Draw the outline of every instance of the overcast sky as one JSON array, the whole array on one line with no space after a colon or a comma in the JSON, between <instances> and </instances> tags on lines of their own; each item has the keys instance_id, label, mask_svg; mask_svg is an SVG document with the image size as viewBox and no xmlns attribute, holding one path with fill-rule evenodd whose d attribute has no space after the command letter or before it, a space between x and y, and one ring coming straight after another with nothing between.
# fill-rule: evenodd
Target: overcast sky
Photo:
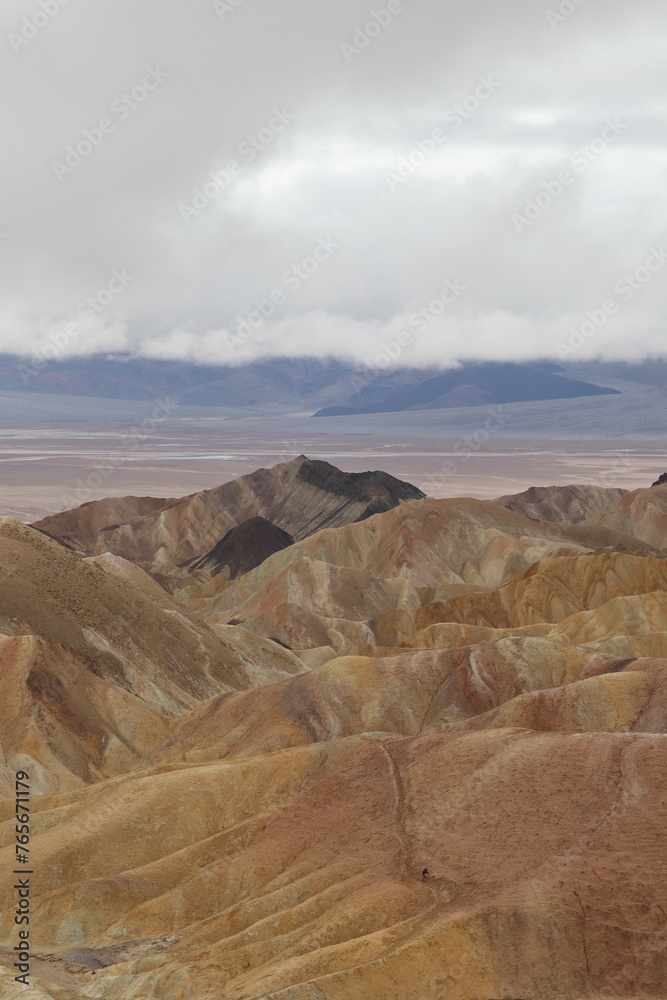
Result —
<instances>
[{"instance_id":1,"label":"overcast sky","mask_svg":"<svg viewBox=\"0 0 667 1000\"><path fill-rule=\"evenodd\" d=\"M402 364L444 364L470 358L638 358L665 352L667 105L667 6L663 0L457 0L81 0L3 0L0 21L3 150L0 207L0 350L60 356L115 351L202 361L238 362L266 355L322 355L371 362L385 349Z\"/></svg>"}]
</instances>

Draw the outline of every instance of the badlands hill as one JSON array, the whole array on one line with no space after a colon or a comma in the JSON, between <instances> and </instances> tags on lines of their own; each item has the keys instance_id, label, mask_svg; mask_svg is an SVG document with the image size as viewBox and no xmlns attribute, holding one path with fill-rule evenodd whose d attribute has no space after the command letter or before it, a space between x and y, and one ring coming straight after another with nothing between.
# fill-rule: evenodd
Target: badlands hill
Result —
<instances>
[{"instance_id":1,"label":"badlands hill","mask_svg":"<svg viewBox=\"0 0 667 1000\"><path fill-rule=\"evenodd\" d=\"M238 690L303 669L299 661L280 647L238 630L220 635L190 614L142 571L118 558L107 555L81 561L61 545L19 522L2 519L0 523L0 705L0 780L6 788L12 772L29 762L36 791L76 787L90 780L119 773L146 760L170 731L170 720L178 718L217 693Z\"/></svg>"},{"instance_id":2,"label":"badlands hill","mask_svg":"<svg viewBox=\"0 0 667 1000\"><path fill-rule=\"evenodd\" d=\"M324 461L312 461L303 456L269 470L263 469L217 488L176 500L126 498L87 503L77 509L43 519L34 526L82 555L94 555L109 551L148 569L157 567L167 561L178 564L207 556L228 532L254 517L261 517L295 539L300 539L325 527L335 527L364 519L376 513L391 509L402 501L424 498L420 490L383 472L344 473Z\"/></svg>"},{"instance_id":3,"label":"badlands hill","mask_svg":"<svg viewBox=\"0 0 667 1000\"><path fill-rule=\"evenodd\" d=\"M287 533L262 517L253 517L232 529L206 555L184 564L189 575L211 577L224 574L227 579L234 579L254 569L272 554L294 544L294 539Z\"/></svg>"},{"instance_id":4,"label":"badlands hill","mask_svg":"<svg viewBox=\"0 0 667 1000\"><path fill-rule=\"evenodd\" d=\"M483 501L396 498L394 481L360 480L361 499L337 493L331 484L350 483L329 471L326 490L282 466L263 495L256 479L227 492L238 506L225 517L223 499L90 505L60 517L63 542L8 519L0 522L0 779L6 799L0 799L0 996L20 1000L26 993L12 979L14 830L13 773L18 766L31 772L33 849L39 861L30 927L34 953L31 996L41 1000L425 1000L613 1000L663 997L667 973L665 834L667 819L667 562L664 558L662 487L619 496L584 487L533 494L517 503L546 504L549 520ZM217 550L221 568L176 563L196 537L195 511L232 527L201 555ZM169 592L120 553L93 551L113 532L112 505L125 516L123 539L144 564L170 565ZM180 503L190 528L159 532ZM358 519L371 505L379 481L386 490L383 511ZM268 547L254 566L258 536ZM297 492L278 498L280 481Z\"/></svg>"},{"instance_id":5,"label":"badlands hill","mask_svg":"<svg viewBox=\"0 0 667 1000\"><path fill-rule=\"evenodd\" d=\"M494 502L524 516L539 520L578 524L585 523L594 523L597 518L628 492L618 488L607 488L588 485L533 487L520 494L499 498Z\"/></svg>"},{"instance_id":6,"label":"badlands hill","mask_svg":"<svg viewBox=\"0 0 667 1000\"><path fill-rule=\"evenodd\" d=\"M643 490L637 490L622 497L613 505L603 511L595 521L598 525L620 531L629 530L637 537L656 547L665 548L667 544L667 485Z\"/></svg>"}]
</instances>

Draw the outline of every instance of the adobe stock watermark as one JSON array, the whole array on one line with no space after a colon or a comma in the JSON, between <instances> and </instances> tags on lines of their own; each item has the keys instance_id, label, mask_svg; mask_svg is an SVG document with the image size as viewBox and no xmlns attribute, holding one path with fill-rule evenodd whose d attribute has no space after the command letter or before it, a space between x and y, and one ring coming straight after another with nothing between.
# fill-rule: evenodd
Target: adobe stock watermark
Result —
<instances>
[{"instance_id":1,"label":"adobe stock watermark","mask_svg":"<svg viewBox=\"0 0 667 1000\"><path fill-rule=\"evenodd\" d=\"M560 342L555 346L560 359L564 360L576 353L607 324L608 320L619 312L620 303L626 303L632 300L652 279L655 274L662 270L667 262L667 251L662 247L651 249L645 261L631 272L626 274L613 285L615 296L604 300L598 308L587 310L584 320L578 325L570 326L570 336L567 342Z\"/></svg>"},{"instance_id":2,"label":"adobe stock watermark","mask_svg":"<svg viewBox=\"0 0 667 1000\"><path fill-rule=\"evenodd\" d=\"M409 154L400 157L395 171L386 171L385 178L390 191L394 194L398 187L408 181L449 139L449 134L445 127L439 126L431 131L428 136L417 141ZM450 132L455 132L487 101L501 88L502 83L491 76L478 76L478 83L473 92L461 101L454 104L443 114L443 123L448 127Z\"/></svg>"},{"instance_id":3,"label":"adobe stock watermark","mask_svg":"<svg viewBox=\"0 0 667 1000\"><path fill-rule=\"evenodd\" d=\"M102 117L94 127L83 129L78 140L73 144L67 146L62 161L56 160L52 161L51 167L59 183L70 175L100 147L110 135L114 134L119 123L124 122L170 75L158 66L154 67L147 66L145 74L140 82L114 99L110 107L109 115Z\"/></svg>"},{"instance_id":4,"label":"adobe stock watermark","mask_svg":"<svg viewBox=\"0 0 667 1000\"><path fill-rule=\"evenodd\" d=\"M223 193L228 190L241 175L244 165L252 164L264 150L268 148L296 119L296 115L292 114L286 107L280 108L275 107L268 123L254 134L249 135L237 147L238 159L231 159L221 170L210 172L208 180L194 190L190 204L180 203L179 210L182 220L187 224L191 223Z\"/></svg>"},{"instance_id":5,"label":"adobe stock watermark","mask_svg":"<svg viewBox=\"0 0 667 1000\"><path fill-rule=\"evenodd\" d=\"M4 583L13 576L16 571L16 565L12 565L0 563L0 584Z\"/></svg>"},{"instance_id":6,"label":"adobe stock watermark","mask_svg":"<svg viewBox=\"0 0 667 1000\"><path fill-rule=\"evenodd\" d=\"M93 470L84 479L80 478L76 480L76 489L74 493L61 496L62 510L72 509L92 499L96 491L113 476L114 472L131 459L132 457L158 429L159 423L170 418L180 407L180 400L168 397L164 400L156 400L151 416L144 419L131 429L129 433L122 436L123 447L116 451L111 452L93 465Z\"/></svg>"},{"instance_id":7,"label":"adobe stock watermark","mask_svg":"<svg viewBox=\"0 0 667 1000\"><path fill-rule=\"evenodd\" d=\"M550 9L545 12L546 19L553 32L562 24L568 21L588 0L562 0L556 10Z\"/></svg>"},{"instance_id":8,"label":"adobe stock watermark","mask_svg":"<svg viewBox=\"0 0 667 1000\"><path fill-rule=\"evenodd\" d=\"M277 464L282 464L287 463L297 458L304 453L304 443L295 439L288 441L282 441L282 449L277 456Z\"/></svg>"},{"instance_id":9,"label":"adobe stock watermark","mask_svg":"<svg viewBox=\"0 0 667 1000\"><path fill-rule=\"evenodd\" d=\"M396 18L405 12L405 4L400 0L389 0L385 8L378 10L372 10L368 21L355 27L351 42L341 42L339 48L346 63L350 64L355 57L367 49L373 41L380 35L393 23Z\"/></svg>"},{"instance_id":10,"label":"adobe stock watermark","mask_svg":"<svg viewBox=\"0 0 667 1000\"><path fill-rule=\"evenodd\" d=\"M452 448L453 455L442 463L439 471L431 478L426 480L423 487L425 492L432 493L434 489L441 489L448 485L451 478L460 473L462 465L468 462L488 444L492 437L504 427L507 421L507 416L503 405L491 407L486 410L486 420L474 431L470 434L460 438Z\"/></svg>"},{"instance_id":11,"label":"adobe stock watermark","mask_svg":"<svg viewBox=\"0 0 667 1000\"><path fill-rule=\"evenodd\" d=\"M350 380L354 392L358 392L368 387L371 383L387 374L389 370L396 368L404 351L415 344L415 333L422 333L459 300L469 287L461 282L458 277L453 279L447 279L440 293L426 305L412 312L407 318L407 327L387 343L381 342L380 351L369 360L363 369L352 373Z\"/></svg>"},{"instance_id":12,"label":"adobe stock watermark","mask_svg":"<svg viewBox=\"0 0 667 1000\"><path fill-rule=\"evenodd\" d=\"M27 15L22 18L21 25L18 31L8 33L8 40L13 51L17 53L40 33L60 12L63 7L69 4L72 0L39 0L38 9L34 11L32 15Z\"/></svg>"},{"instance_id":13,"label":"adobe stock watermark","mask_svg":"<svg viewBox=\"0 0 667 1000\"><path fill-rule=\"evenodd\" d=\"M223 21L227 15L236 11L246 0L213 0L213 8L216 12L219 19Z\"/></svg>"},{"instance_id":14,"label":"adobe stock watermark","mask_svg":"<svg viewBox=\"0 0 667 1000\"><path fill-rule=\"evenodd\" d=\"M71 321L62 328L48 334L47 343L33 350L30 360L19 365L17 370L26 386L31 377L35 377L49 362L57 359L75 338L83 332L86 324L102 316L104 312L115 298L121 294L135 278L126 268L112 270L108 283L79 304L76 310L77 319Z\"/></svg>"},{"instance_id":15,"label":"adobe stock watermark","mask_svg":"<svg viewBox=\"0 0 667 1000\"><path fill-rule=\"evenodd\" d=\"M568 160L570 167L562 169L557 176L541 183L541 189L532 198L528 198L524 204L523 213L517 212L512 213L511 220L516 232L520 234L530 227L570 189L578 177L587 171L629 127L617 117L612 119L606 119L605 126L600 135L586 146L580 146L569 155Z\"/></svg>"},{"instance_id":16,"label":"adobe stock watermark","mask_svg":"<svg viewBox=\"0 0 667 1000\"><path fill-rule=\"evenodd\" d=\"M285 288L292 292L298 291L340 248L340 244L331 236L318 240L311 253L285 271L281 277L281 285L273 288L266 298L253 300L251 310L237 321L234 332L225 331L222 336L226 345L232 353L237 347L251 339L275 313L278 308L286 303L288 298Z\"/></svg>"},{"instance_id":17,"label":"adobe stock watermark","mask_svg":"<svg viewBox=\"0 0 667 1000\"><path fill-rule=\"evenodd\" d=\"M632 452L628 450L612 452L613 460L607 469L600 471L590 479L590 484L596 486L603 488L618 488L620 484L619 480L623 475L633 469L634 465L631 459Z\"/></svg>"}]
</instances>

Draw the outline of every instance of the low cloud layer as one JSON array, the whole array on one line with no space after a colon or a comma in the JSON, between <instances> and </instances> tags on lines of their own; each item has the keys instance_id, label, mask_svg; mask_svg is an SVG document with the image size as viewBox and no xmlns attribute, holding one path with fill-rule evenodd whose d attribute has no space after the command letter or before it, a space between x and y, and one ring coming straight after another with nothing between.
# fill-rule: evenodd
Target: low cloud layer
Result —
<instances>
[{"instance_id":1,"label":"low cloud layer","mask_svg":"<svg viewBox=\"0 0 667 1000\"><path fill-rule=\"evenodd\" d=\"M228 364L277 355L338 357L372 366L380 356L408 365L446 364L463 359L589 358L634 359L663 354L667 244L665 223L667 8L657 0L522 0L429 4L422 0L340 0L335 4L261 0L5 0L0 17L4 100L2 184L0 199L0 351L44 357L116 351Z\"/></svg>"}]
</instances>

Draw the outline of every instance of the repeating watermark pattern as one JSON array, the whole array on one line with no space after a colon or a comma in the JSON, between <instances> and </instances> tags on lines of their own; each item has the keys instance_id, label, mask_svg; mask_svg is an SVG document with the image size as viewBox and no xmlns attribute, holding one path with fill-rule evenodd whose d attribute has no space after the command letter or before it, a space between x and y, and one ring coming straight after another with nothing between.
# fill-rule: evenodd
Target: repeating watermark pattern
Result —
<instances>
[{"instance_id":1,"label":"repeating watermark pattern","mask_svg":"<svg viewBox=\"0 0 667 1000\"><path fill-rule=\"evenodd\" d=\"M156 400L151 415L141 421L121 437L121 447L96 462L86 477L77 479L73 493L63 495L60 499L60 511L74 508L93 499L96 492L112 477L114 473L132 458L158 430L161 423L172 417L181 404L179 399L168 397L163 400Z\"/></svg>"},{"instance_id":2,"label":"repeating watermark pattern","mask_svg":"<svg viewBox=\"0 0 667 1000\"><path fill-rule=\"evenodd\" d=\"M16 565L9 565L0 563L0 584L4 583L13 576L16 570Z\"/></svg>"},{"instance_id":3,"label":"repeating watermark pattern","mask_svg":"<svg viewBox=\"0 0 667 1000\"><path fill-rule=\"evenodd\" d=\"M346 63L350 64L354 58L366 50L376 38L380 36L406 9L402 0L389 0L385 8L371 11L368 21L361 25L356 25L350 42L342 41L339 48Z\"/></svg>"},{"instance_id":4,"label":"repeating watermark pattern","mask_svg":"<svg viewBox=\"0 0 667 1000\"><path fill-rule=\"evenodd\" d=\"M275 107L268 123L254 134L249 135L237 146L237 155L240 159L232 159L220 170L211 172L207 181L195 189L189 204L181 203L178 208L183 221L187 224L191 223L241 176L244 165L252 164L264 150L268 148L296 119L296 115L292 114L286 107L281 108Z\"/></svg>"},{"instance_id":5,"label":"repeating watermark pattern","mask_svg":"<svg viewBox=\"0 0 667 1000\"><path fill-rule=\"evenodd\" d=\"M157 90L168 77L168 72L158 67L147 66L145 74L140 82L113 100L109 114L101 118L95 126L83 129L78 140L66 147L62 161L54 160L51 165L56 178L61 182L85 162L106 140L111 135L115 133L119 123L126 121L135 110L142 105L153 92Z\"/></svg>"},{"instance_id":6,"label":"repeating watermark pattern","mask_svg":"<svg viewBox=\"0 0 667 1000\"><path fill-rule=\"evenodd\" d=\"M287 302L287 294L285 288L292 292L298 291L304 283L310 280L323 264L330 260L340 248L340 244L330 235L325 238L320 238L311 252L299 262L283 272L280 285L271 290L266 297L253 300L250 311L243 315L237 320L233 331L225 330L221 338L232 353L239 346L251 339L275 313L278 308Z\"/></svg>"},{"instance_id":7,"label":"repeating watermark pattern","mask_svg":"<svg viewBox=\"0 0 667 1000\"><path fill-rule=\"evenodd\" d=\"M37 375L49 362L58 359L75 338L86 330L86 324L100 318L114 299L119 295L136 279L125 267L112 270L110 278L106 285L81 302L76 309L77 318L67 323L62 327L47 334L47 343L33 349L30 360L19 365L17 369L24 383L28 384L29 379Z\"/></svg>"},{"instance_id":8,"label":"repeating watermark pattern","mask_svg":"<svg viewBox=\"0 0 667 1000\"><path fill-rule=\"evenodd\" d=\"M298 291L302 284L310 279L323 263L327 262L340 247L339 243L330 236L319 239L312 252L283 273L281 281L290 291Z\"/></svg>"},{"instance_id":9,"label":"repeating watermark pattern","mask_svg":"<svg viewBox=\"0 0 667 1000\"><path fill-rule=\"evenodd\" d=\"M224 20L227 15L237 10L246 0L213 0L213 8L216 12L220 20Z\"/></svg>"},{"instance_id":10,"label":"repeating watermark pattern","mask_svg":"<svg viewBox=\"0 0 667 1000\"><path fill-rule=\"evenodd\" d=\"M304 445L303 441L294 439L290 441L282 441L282 449L278 456L278 464L284 464L298 457L304 453Z\"/></svg>"},{"instance_id":11,"label":"repeating watermark pattern","mask_svg":"<svg viewBox=\"0 0 667 1000\"><path fill-rule=\"evenodd\" d=\"M556 10L550 8L545 13L546 21L554 32L561 25L569 20L588 0L562 0Z\"/></svg>"},{"instance_id":12,"label":"repeating watermark pattern","mask_svg":"<svg viewBox=\"0 0 667 1000\"><path fill-rule=\"evenodd\" d=\"M446 280L440 293L426 305L414 311L407 317L407 327L387 343L381 342L379 352L369 359L365 366L351 375L350 380L354 392L360 391L379 378L386 376L389 370L396 368L405 350L415 345L415 334L422 333L456 303L470 287L456 278Z\"/></svg>"},{"instance_id":13,"label":"repeating watermark pattern","mask_svg":"<svg viewBox=\"0 0 667 1000\"><path fill-rule=\"evenodd\" d=\"M623 475L633 469L634 465L631 459L632 452L630 450L613 452L613 460L609 467L599 472L589 480L592 485L604 488L614 488L620 486L620 480Z\"/></svg>"},{"instance_id":14,"label":"repeating watermark pattern","mask_svg":"<svg viewBox=\"0 0 667 1000\"><path fill-rule=\"evenodd\" d=\"M638 294L667 263L667 251L662 247L651 249L645 261L631 272L627 273L614 284L613 289L615 296L604 300L599 307L587 311L583 322L570 327L570 336L566 342L560 342L555 346L560 359L564 360L576 353L607 324L610 318L619 313L620 303L628 303Z\"/></svg>"},{"instance_id":15,"label":"repeating watermark pattern","mask_svg":"<svg viewBox=\"0 0 667 1000\"><path fill-rule=\"evenodd\" d=\"M500 405L486 409L486 419L474 432L459 439L452 448L452 456L443 461L439 471L425 480L424 492L431 493L449 486L452 478L460 473L462 465L468 462L488 444L492 437L496 434L506 425L508 417L504 406Z\"/></svg>"},{"instance_id":16,"label":"repeating watermark pattern","mask_svg":"<svg viewBox=\"0 0 667 1000\"><path fill-rule=\"evenodd\" d=\"M450 132L455 132L487 101L501 88L502 82L491 76L478 76L478 82L473 92L459 102L454 103L443 115L443 125L436 127L425 137L417 141L413 149L406 155L400 157L395 170L386 172L385 177L390 192L395 193L398 187L406 182L448 141Z\"/></svg>"},{"instance_id":17,"label":"repeating watermark pattern","mask_svg":"<svg viewBox=\"0 0 667 1000\"><path fill-rule=\"evenodd\" d=\"M565 194L575 183L576 179L587 171L630 126L617 117L606 119L605 126L600 135L587 145L578 147L567 157L571 168L562 168L557 176L542 182L541 189L533 197L526 199L523 209L523 213L517 212L512 213L511 220L516 231L519 235L529 228Z\"/></svg>"},{"instance_id":18,"label":"repeating watermark pattern","mask_svg":"<svg viewBox=\"0 0 667 1000\"><path fill-rule=\"evenodd\" d=\"M14 52L18 53L21 49L36 37L60 12L63 7L69 4L71 0L40 0L38 9L31 15L23 16L19 30L8 34L8 41Z\"/></svg>"}]
</instances>

